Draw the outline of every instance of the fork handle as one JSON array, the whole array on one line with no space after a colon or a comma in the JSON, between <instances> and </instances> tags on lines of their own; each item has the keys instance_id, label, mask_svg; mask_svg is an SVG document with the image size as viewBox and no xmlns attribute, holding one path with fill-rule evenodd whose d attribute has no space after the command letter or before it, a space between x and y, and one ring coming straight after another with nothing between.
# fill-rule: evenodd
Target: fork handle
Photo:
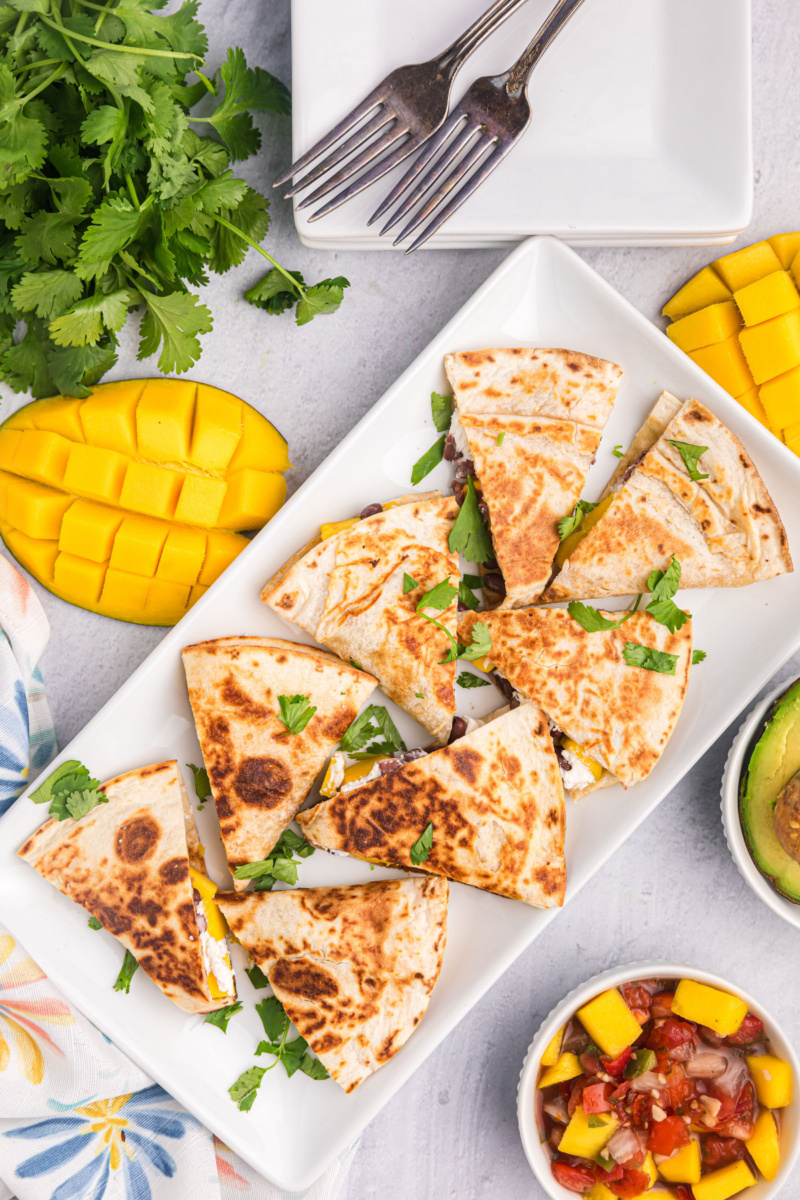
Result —
<instances>
[{"instance_id":1,"label":"fork handle","mask_svg":"<svg viewBox=\"0 0 800 1200\"><path fill-rule=\"evenodd\" d=\"M461 35L436 59L441 73L445 78L452 80L465 61L483 41L523 4L526 0L497 0Z\"/></svg>"},{"instance_id":2,"label":"fork handle","mask_svg":"<svg viewBox=\"0 0 800 1200\"><path fill-rule=\"evenodd\" d=\"M508 72L505 84L506 91L514 98L526 87L534 68L543 54L567 22L582 4L584 0L558 0L554 7L529 45Z\"/></svg>"}]
</instances>

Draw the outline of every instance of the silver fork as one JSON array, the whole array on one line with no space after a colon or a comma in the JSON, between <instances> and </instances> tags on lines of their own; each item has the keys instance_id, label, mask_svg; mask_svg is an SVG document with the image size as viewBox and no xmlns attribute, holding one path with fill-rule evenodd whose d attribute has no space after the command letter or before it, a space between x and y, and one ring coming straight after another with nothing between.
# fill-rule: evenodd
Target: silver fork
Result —
<instances>
[{"instance_id":1,"label":"silver fork","mask_svg":"<svg viewBox=\"0 0 800 1200\"><path fill-rule=\"evenodd\" d=\"M406 238L439 208L438 212L404 253L411 253L431 237L481 184L511 150L531 122L531 110L527 95L527 86L534 68L545 51L584 0L558 0L533 40L510 70L498 76L479 78L468 90L447 121L430 140L412 166L387 196L369 220L369 226L386 213L442 150L441 156L405 198L381 230L381 235L395 227L434 185L435 190L395 238L394 245Z\"/></svg>"},{"instance_id":2,"label":"silver fork","mask_svg":"<svg viewBox=\"0 0 800 1200\"><path fill-rule=\"evenodd\" d=\"M310 220L317 220L386 174L422 145L442 124L447 116L453 79L470 54L526 0L495 0L491 7L441 54L427 62L396 68L355 108L275 181L274 186L280 186L309 166L362 121L359 128L285 193L288 198L315 182L332 169L343 164L335 174L296 206L301 209L315 202L362 170L362 174L313 214ZM362 151L345 163L349 156L363 146Z\"/></svg>"}]
</instances>

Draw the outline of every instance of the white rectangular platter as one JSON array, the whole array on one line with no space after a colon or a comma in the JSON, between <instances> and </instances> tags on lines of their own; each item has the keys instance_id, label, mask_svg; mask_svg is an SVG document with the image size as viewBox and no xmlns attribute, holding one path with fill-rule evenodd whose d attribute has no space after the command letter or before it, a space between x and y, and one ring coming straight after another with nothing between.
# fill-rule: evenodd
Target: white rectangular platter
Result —
<instances>
[{"instance_id":1,"label":"white rectangular platter","mask_svg":"<svg viewBox=\"0 0 800 1200\"><path fill-rule=\"evenodd\" d=\"M411 465L436 436L430 417L429 393L447 388L441 364L444 352L507 345L562 346L613 359L624 367L623 384L585 493L596 498L615 465L612 446L627 445L662 388L706 402L747 445L783 516L794 552L800 549L800 462L570 250L552 238L531 239L512 253L213 587L60 756L81 759L100 779L165 758L200 763L180 659L181 647L201 639L241 633L303 638L259 602L260 587L295 550L314 536L322 522L355 514L367 503L407 493ZM280 1068L266 1075L252 1112L239 1113L226 1089L253 1060L260 1028L242 958L235 958L244 1012L231 1021L227 1035L172 1006L140 971L128 996L111 990L123 955L112 936L89 930L85 913L14 856L16 849L43 819L42 809L22 799L0 822L0 916L58 986L95 1024L257 1170L289 1191L302 1190L349 1144L428 1055L556 914L458 885L451 887L448 938L442 973L423 1023L396 1057L348 1097L332 1082L286 1077ZM682 593L679 599L695 615L695 642L709 657L693 671L683 715L660 763L648 779L626 793L616 786L567 807L568 898L576 893L663 798L800 643L800 576L788 575L746 588ZM319 851L300 866L300 885L359 882L393 874ZM199 814L201 839L208 849L210 872L224 887L227 881L212 805ZM499 702L493 688L460 693L460 711L469 712L477 697L485 713ZM392 707L408 746L425 744L428 735ZM419 489L449 482L444 464Z\"/></svg>"},{"instance_id":2,"label":"white rectangular platter","mask_svg":"<svg viewBox=\"0 0 800 1200\"><path fill-rule=\"evenodd\" d=\"M730 241L749 224L752 202L750 0L587 0L535 69L528 91L534 120L515 150L431 241L429 247L471 247L516 242L532 234L553 234L575 244L658 244ZM307 150L395 68L439 55L488 5L490 0L405 0L400 5L361 0L292 0L294 159ZM380 223L368 229L366 221L412 159L384 179L318 222L308 221L317 204L294 214L301 241L314 247L391 249L392 237L379 237ZM529 0L466 61L453 86L452 103L456 103L475 79L507 70L533 36L554 0Z\"/></svg>"}]
</instances>

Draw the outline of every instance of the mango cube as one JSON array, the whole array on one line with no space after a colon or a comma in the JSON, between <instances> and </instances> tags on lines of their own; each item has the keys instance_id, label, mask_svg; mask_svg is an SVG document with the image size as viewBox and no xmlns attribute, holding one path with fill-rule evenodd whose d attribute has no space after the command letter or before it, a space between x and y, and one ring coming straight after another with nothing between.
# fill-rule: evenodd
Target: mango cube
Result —
<instances>
[{"instance_id":1,"label":"mango cube","mask_svg":"<svg viewBox=\"0 0 800 1200\"><path fill-rule=\"evenodd\" d=\"M203 469L211 471L224 471L228 469L232 457L242 438L243 430L243 406L237 399L215 388L200 384L197 388L195 421L189 460ZM251 417L258 415L249 411Z\"/></svg>"},{"instance_id":2,"label":"mango cube","mask_svg":"<svg viewBox=\"0 0 800 1200\"><path fill-rule=\"evenodd\" d=\"M755 384L737 336L731 336L723 341L691 352L688 356L731 395L735 397L749 391Z\"/></svg>"},{"instance_id":3,"label":"mango cube","mask_svg":"<svg viewBox=\"0 0 800 1200\"><path fill-rule=\"evenodd\" d=\"M614 1195L603 1183L596 1182L590 1191L585 1194L586 1200L616 1200Z\"/></svg>"},{"instance_id":4,"label":"mango cube","mask_svg":"<svg viewBox=\"0 0 800 1200\"><path fill-rule=\"evenodd\" d=\"M157 577L151 580L147 593L144 609L145 614L153 624L172 624L174 620L173 613L185 611L188 603L190 591L189 585L172 582Z\"/></svg>"},{"instance_id":5,"label":"mango cube","mask_svg":"<svg viewBox=\"0 0 800 1200\"><path fill-rule=\"evenodd\" d=\"M320 536L322 540L326 540L330 537L346 529L350 528L356 524L360 518L356 517L337 522L332 522L324 523L320 528Z\"/></svg>"},{"instance_id":6,"label":"mango cube","mask_svg":"<svg viewBox=\"0 0 800 1200\"><path fill-rule=\"evenodd\" d=\"M135 413L138 454L141 458L152 459L158 462L181 462L188 457L192 427L196 389L195 383L183 381L171 381L167 389L160 380L151 380L146 383L137 405Z\"/></svg>"},{"instance_id":7,"label":"mango cube","mask_svg":"<svg viewBox=\"0 0 800 1200\"><path fill-rule=\"evenodd\" d=\"M87 443L132 456L137 454L136 410L139 399L144 390L144 381L134 380L117 385L103 385L95 389L90 397L81 403L80 416L85 439Z\"/></svg>"},{"instance_id":8,"label":"mango cube","mask_svg":"<svg viewBox=\"0 0 800 1200\"><path fill-rule=\"evenodd\" d=\"M227 468L230 473L247 468L257 469L263 471L284 471L290 467L287 442L277 429L250 406L244 405L242 413L242 438Z\"/></svg>"},{"instance_id":9,"label":"mango cube","mask_svg":"<svg viewBox=\"0 0 800 1200\"><path fill-rule=\"evenodd\" d=\"M671 1010L675 1015L711 1028L722 1038L737 1032L748 1010L746 1002L732 994L693 980L681 979L675 991Z\"/></svg>"},{"instance_id":10,"label":"mango cube","mask_svg":"<svg viewBox=\"0 0 800 1200\"><path fill-rule=\"evenodd\" d=\"M174 515L176 520L194 525L213 526L218 523L226 492L226 480L192 473L186 473Z\"/></svg>"},{"instance_id":11,"label":"mango cube","mask_svg":"<svg viewBox=\"0 0 800 1200\"><path fill-rule=\"evenodd\" d=\"M143 613L149 587L149 580L145 577L109 567L106 573L101 599L104 606L109 609L124 612Z\"/></svg>"},{"instance_id":12,"label":"mango cube","mask_svg":"<svg viewBox=\"0 0 800 1200\"><path fill-rule=\"evenodd\" d=\"M742 323L736 304L731 300L705 307L674 322L667 329L667 335L676 345L686 353L722 341L738 332Z\"/></svg>"},{"instance_id":13,"label":"mango cube","mask_svg":"<svg viewBox=\"0 0 800 1200\"><path fill-rule=\"evenodd\" d=\"M658 1180L658 1171L653 1156L652 1152L648 1151L646 1155L644 1163L642 1166L642 1171L649 1175L651 1188Z\"/></svg>"},{"instance_id":14,"label":"mango cube","mask_svg":"<svg viewBox=\"0 0 800 1200\"><path fill-rule=\"evenodd\" d=\"M156 570L162 550L168 534L168 526L156 520L132 515L126 515L119 526L110 558L110 564L115 570L129 572L139 576L152 577Z\"/></svg>"},{"instance_id":15,"label":"mango cube","mask_svg":"<svg viewBox=\"0 0 800 1200\"><path fill-rule=\"evenodd\" d=\"M106 564L92 562L82 557L61 551L55 561L53 572L53 586L62 598L72 602L74 597L81 597L81 603L97 604L102 590L106 573Z\"/></svg>"},{"instance_id":16,"label":"mango cube","mask_svg":"<svg viewBox=\"0 0 800 1200\"><path fill-rule=\"evenodd\" d=\"M129 461L123 455L116 451L78 443L72 445L63 479L63 485L65 489L78 495L82 494L90 498L116 503L119 498Z\"/></svg>"},{"instance_id":17,"label":"mango cube","mask_svg":"<svg viewBox=\"0 0 800 1200\"><path fill-rule=\"evenodd\" d=\"M569 1122L559 1145L559 1152L593 1159L598 1155L618 1127L620 1121L612 1114L587 1114L578 1106Z\"/></svg>"},{"instance_id":18,"label":"mango cube","mask_svg":"<svg viewBox=\"0 0 800 1200\"><path fill-rule=\"evenodd\" d=\"M62 482L71 448L70 442L59 434L35 430L25 430L22 434L15 452L11 469L17 474L43 482L59 486Z\"/></svg>"},{"instance_id":19,"label":"mango cube","mask_svg":"<svg viewBox=\"0 0 800 1200\"><path fill-rule=\"evenodd\" d=\"M750 1069L759 1102L766 1107L772 1109L785 1107L792 1102L793 1088L792 1071L789 1063L772 1055L766 1054L758 1056L747 1056L746 1060Z\"/></svg>"},{"instance_id":20,"label":"mango cube","mask_svg":"<svg viewBox=\"0 0 800 1200\"><path fill-rule=\"evenodd\" d=\"M73 501L71 496L54 490L45 485L10 474L0 472L3 483L3 507L8 523L31 538L58 539L62 520Z\"/></svg>"},{"instance_id":21,"label":"mango cube","mask_svg":"<svg viewBox=\"0 0 800 1200\"><path fill-rule=\"evenodd\" d=\"M779 1135L774 1115L768 1109L763 1109L756 1120L753 1133L746 1143L747 1150L761 1173L768 1181L772 1181L777 1173L780 1160L780 1148Z\"/></svg>"},{"instance_id":22,"label":"mango cube","mask_svg":"<svg viewBox=\"0 0 800 1200\"><path fill-rule=\"evenodd\" d=\"M598 996L578 1010L577 1016L595 1043L611 1058L616 1058L641 1035L641 1028L618 989L612 988Z\"/></svg>"},{"instance_id":23,"label":"mango cube","mask_svg":"<svg viewBox=\"0 0 800 1200\"><path fill-rule=\"evenodd\" d=\"M24 562L27 568L33 575L47 586L52 585L55 562L59 553L58 541L30 537L2 521L0 521L0 535L10 551L20 562Z\"/></svg>"},{"instance_id":24,"label":"mango cube","mask_svg":"<svg viewBox=\"0 0 800 1200\"><path fill-rule=\"evenodd\" d=\"M682 1183L694 1185L700 1180L702 1167L699 1141L693 1138L689 1144L681 1148L678 1152L658 1166L658 1172L665 1181L673 1183Z\"/></svg>"},{"instance_id":25,"label":"mango cube","mask_svg":"<svg viewBox=\"0 0 800 1200\"><path fill-rule=\"evenodd\" d=\"M236 530L261 528L284 503L286 494L286 482L283 476L274 472L267 472L246 468L230 475L218 521L219 527Z\"/></svg>"},{"instance_id":26,"label":"mango cube","mask_svg":"<svg viewBox=\"0 0 800 1200\"><path fill-rule=\"evenodd\" d=\"M560 1056L565 1026L562 1026L556 1033L550 1041L541 1057L540 1061L541 1065L547 1067L555 1065Z\"/></svg>"},{"instance_id":27,"label":"mango cube","mask_svg":"<svg viewBox=\"0 0 800 1200\"><path fill-rule=\"evenodd\" d=\"M734 299L746 326L752 326L792 310L800 306L800 297L789 273L785 271L777 271L751 283L734 293Z\"/></svg>"},{"instance_id":28,"label":"mango cube","mask_svg":"<svg viewBox=\"0 0 800 1200\"><path fill-rule=\"evenodd\" d=\"M200 584L196 584L191 587L187 608L192 607L205 593L208 589L207 587Z\"/></svg>"},{"instance_id":29,"label":"mango cube","mask_svg":"<svg viewBox=\"0 0 800 1200\"><path fill-rule=\"evenodd\" d=\"M57 433L72 441L84 441L80 413L81 401L77 399L58 398L39 400L33 404L31 414L33 427L40 430Z\"/></svg>"},{"instance_id":30,"label":"mango cube","mask_svg":"<svg viewBox=\"0 0 800 1200\"><path fill-rule=\"evenodd\" d=\"M731 299L732 291L723 281L710 264L704 268L689 280L668 302L661 311L663 315L674 320L707 306Z\"/></svg>"},{"instance_id":31,"label":"mango cube","mask_svg":"<svg viewBox=\"0 0 800 1200\"><path fill-rule=\"evenodd\" d=\"M756 1179L747 1165L742 1159L709 1174L702 1176L699 1182L692 1185L694 1200L727 1200L741 1190L756 1183Z\"/></svg>"},{"instance_id":32,"label":"mango cube","mask_svg":"<svg viewBox=\"0 0 800 1200\"><path fill-rule=\"evenodd\" d=\"M794 423L800 421L800 366L766 381L760 388L759 397L771 426L777 430L785 429Z\"/></svg>"},{"instance_id":33,"label":"mango cube","mask_svg":"<svg viewBox=\"0 0 800 1200\"><path fill-rule=\"evenodd\" d=\"M746 327L739 333L739 340L755 383L760 384L797 366L800 362L800 310L794 310L751 327Z\"/></svg>"},{"instance_id":34,"label":"mango cube","mask_svg":"<svg viewBox=\"0 0 800 1200\"><path fill-rule=\"evenodd\" d=\"M174 527L168 534L158 562L157 577L172 582L192 585L196 582L205 557L207 541L205 533L196 529Z\"/></svg>"},{"instance_id":35,"label":"mango cube","mask_svg":"<svg viewBox=\"0 0 800 1200\"><path fill-rule=\"evenodd\" d=\"M216 529L208 530L206 555L198 581L201 585L210 586L237 556L249 543L248 539L239 534Z\"/></svg>"},{"instance_id":36,"label":"mango cube","mask_svg":"<svg viewBox=\"0 0 800 1200\"><path fill-rule=\"evenodd\" d=\"M785 269L789 268L794 258L800 250L800 232L785 232L774 235L767 240Z\"/></svg>"},{"instance_id":37,"label":"mango cube","mask_svg":"<svg viewBox=\"0 0 800 1200\"><path fill-rule=\"evenodd\" d=\"M797 422L783 430L783 434L785 442L788 448L800 457L800 422Z\"/></svg>"},{"instance_id":38,"label":"mango cube","mask_svg":"<svg viewBox=\"0 0 800 1200\"><path fill-rule=\"evenodd\" d=\"M0 469L11 471L14 458L23 436L23 431L18 429L7 428L4 428L0 430Z\"/></svg>"},{"instance_id":39,"label":"mango cube","mask_svg":"<svg viewBox=\"0 0 800 1200\"><path fill-rule=\"evenodd\" d=\"M545 1088L561 1082L565 1082L582 1074L582 1068L576 1054L567 1052L560 1055L556 1063L548 1068L542 1075L538 1084L539 1089Z\"/></svg>"},{"instance_id":40,"label":"mango cube","mask_svg":"<svg viewBox=\"0 0 800 1200\"><path fill-rule=\"evenodd\" d=\"M713 265L720 276L733 294L758 279L772 272L780 270L782 265L775 252L767 242L762 241L732 252L715 261Z\"/></svg>"},{"instance_id":41,"label":"mango cube","mask_svg":"<svg viewBox=\"0 0 800 1200\"><path fill-rule=\"evenodd\" d=\"M156 465L133 461L128 466L119 501L121 507L155 517L171 518L174 514L184 477L178 472Z\"/></svg>"},{"instance_id":42,"label":"mango cube","mask_svg":"<svg viewBox=\"0 0 800 1200\"><path fill-rule=\"evenodd\" d=\"M111 556L116 534L122 522L122 514L118 509L79 499L74 501L64 516L60 531L59 546L61 550L97 563L106 563Z\"/></svg>"},{"instance_id":43,"label":"mango cube","mask_svg":"<svg viewBox=\"0 0 800 1200\"><path fill-rule=\"evenodd\" d=\"M758 388L754 387L742 395L736 398L738 403L760 422L763 426L773 432L773 428L770 423L767 414L761 401Z\"/></svg>"}]
</instances>

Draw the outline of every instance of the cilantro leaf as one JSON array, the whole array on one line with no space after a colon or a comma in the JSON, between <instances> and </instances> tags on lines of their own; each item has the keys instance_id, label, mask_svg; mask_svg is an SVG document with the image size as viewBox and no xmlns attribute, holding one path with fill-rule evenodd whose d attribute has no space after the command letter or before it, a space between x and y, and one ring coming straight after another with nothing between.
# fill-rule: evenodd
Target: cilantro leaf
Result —
<instances>
[{"instance_id":1,"label":"cilantro leaf","mask_svg":"<svg viewBox=\"0 0 800 1200\"><path fill-rule=\"evenodd\" d=\"M139 966L138 961L130 951L126 949L122 967L114 985L114 990L129 993L132 979Z\"/></svg>"},{"instance_id":2,"label":"cilantro leaf","mask_svg":"<svg viewBox=\"0 0 800 1200\"><path fill-rule=\"evenodd\" d=\"M428 475L443 459L446 435L442 435L417 461L412 467L411 484L415 485Z\"/></svg>"},{"instance_id":3,"label":"cilantro leaf","mask_svg":"<svg viewBox=\"0 0 800 1200\"><path fill-rule=\"evenodd\" d=\"M31 799L36 803L50 802L49 814L60 821L70 817L77 821L101 803L107 803L107 797L99 789L100 785L99 781L90 777L88 769L76 760L68 760L53 772L31 795Z\"/></svg>"},{"instance_id":4,"label":"cilantro leaf","mask_svg":"<svg viewBox=\"0 0 800 1200\"><path fill-rule=\"evenodd\" d=\"M155 353L164 342L158 362L159 369L166 374L173 372L179 374L188 370L199 357L201 352L200 344L196 335L210 332L213 322L210 310L200 302L198 297L188 293L178 292L158 297L149 292L143 294L146 300L147 310L141 322L140 341L137 357L139 361Z\"/></svg>"},{"instance_id":5,"label":"cilantro leaf","mask_svg":"<svg viewBox=\"0 0 800 1200\"><path fill-rule=\"evenodd\" d=\"M491 636L488 625L477 621L472 630L472 639L468 647L461 647L458 657L470 661L484 657L491 649Z\"/></svg>"},{"instance_id":6,"label":"cilantro leaf","mask_svg":"<svg viewBox=\"0 0 800 1200\"><path fill-rule=\"evenodd\" d=\"M287 828L274 845L267 859L249 863L241 864L234 869L234 876L238 879L254 879L256 890L271 890L277 880L293 885L297 883L297 867L292 857L305 858L314 854L314 848L302 836Z\"/></svg>"},{"instance_id":7,"label":"cilantro leaf","mask_svg":"<svg viewBox=\"0 0 800 1200\"><path fill-rule=\"evenodd\" d=\"M698 482L709 478L708 474L698 472L698 460L708 449L708 447L671 439L666 440L678 450L691 481Z\"/></svg>"},{"instance_id":8,"label":"cilantro leaf","mask_svg":"<svg viewBox=\"0 0 800 1200\"><path fill-rule=\"evenodd\" d=\"M108 802L108 797L99 791L91 790L85 790L70 793L66 796L65 803L68 815L77 821L87 814L100 804ZM57 800L61 799L60 795Z\"/></svg>"},{"instance_id":9,"label":"cilantro leaf","mask_svg":"<svg viewBox=\"0 0 800 1200\"><path fill-rule=\"evenodd\" d=\"M615 446L612 451L612 452L616 458L620 459L623 457L623 449L621 444Z\"/></svg>"},{"instance_id":10,"label":"cilantro leaf","mask_svg":"<svg viewBox=\"0 0 800 1200\"><path fill-rule=\"evenodd\" d=\"M469 561L483 563L494 556L494 552L489 534L478 506L478 502L472 477L467 478L467 492L449 537L448 547L452 553L461 553Z\"/></svg>"},{"instance_id":11,"label":"cilantro leaf","mask_svg":"<svg viewBox=\"0 0 800 1200\"><path fill-rule=\"evenodd\" d=\"M30 794L29 798L35 803L45 803L51 800L54 788L60 781L69 777L77 777L88 779L89 775L88 769L77 760L67 760L61 764L52 774Z\"/></svg>"},{"instance_id":12,"label":"cilantro leaf","mask_svg":"<svg viewBox=\"0 0 800 1200\"><path fill-rule=\"evenodd\" d=\"M317 711L317 706L311 706L309 697L304 695L296 695L289 697L279 694L278 699L280 710L280 715L279 719L284 725L290 734L297 735L303 731Z\"/></svg>"},{"instance_id":13,"label":"cilantro leaf","mask_svg":"<svg viewBox=\"0 0 800 1200\"><path fill-rule=\"evenodd\" d=\"M267 1069L254 1066L244 1071L228 1090L232 1100L236 1103L240 1111L249 1111L252 1107L257 1093Z\"/></svg>"},{"instance_id":14,"label":"cilantro leaf","mask_svg":"<svg viewBox=\"0 0 800 1200\"><path fill-rule=\"evenodd\" d=\"M287 116L290 111L290 97L285 85L261 68L248 69L244 53L239 47L228 48L226 59L220 70L220 76L226 87L223 100L208 119L228 148L233 159L244 159L257 151L261 144L261 135L254 127L248 110L276 112Z\"/></svg>"},{"instance_id":15,"label":"cilantro leaf","mask_svg":"<svg viewBox=\"0 0 800 1200\"><path fill-rule=\"evenodd\" d=\"M699 650L693 650L692 655L692 665L695 665L703 661L707 656L706 652Z\"/></svg>"},{"instance_id":16,"label":"cilantro leaf","mask_svg":"<svg viewBox=\"0 0 800 1200\"><path fill-rule=\"evenodd\" d=\"M319 1059L313 1056L306 1051L301 1058L299 1065L299 1069L308 1076L315 1080L323 1080L330 1077L327 1069Z\"/></svg>"},{"instance_id":17,"label":"cilantro leaf","mask_svg":"<svg viewBox=\"0 0 800 1200\"><path fill-rule=\"evenodd\" d=\"M462 581L469 589L481 589L484 585L484 577L480 575L470 574L464 574L462 577Z\"/></svg>"},{"instance_id":18,"label":"cilantro leaf","mask_svg":"<svg viewBox=\"0 0 800 1200\"><path fill-rule=\"evenodd\" d=\"M267 1038L271 1043L279 1042L283 1036L289 1024L289 1020L280 1002L275 996L271 996L256 1004L255 1008L261 1020Z\"/></svg>"},{"instance_id":19,"label":"cilantro leaf","mask_svg":"<svg viewBox=\"0 0 800 1200\"><path fill-rule=\"evenodd\" d=\"M449 607L458 594L458 588L450 584L449 577L436 585L422 596L417 605L418 613L424 608L429 608L438 611L444 611Z\"/></svg>"},{"instance_id":20,"label":"cilantro leaf","mask_svg":"<svg viewBox=\"0 0 800 1200\"><path fill-rule=\"evenodd\" d=\"M583 523L584 515L592 511L597 507L597 503L592 503L587 501L579 500L576 505L571 515L561 518L558 523L559 537L562 542L581 527Z\"/></svg>"},{"instance_id":21,"label":"cilantro leaf","mask_svg":"<svg viewBox=\"0 0 800 1200\"><path fill-rule=\"evenodd\" d=\"M149 218L149 213L133 207L130 201L121 196L111 196L93 212L91 223L84 234L80 244L76 269L78 276L87 279L104 275L108 270L114 256L133 242L143 230Z\"/></svg>"},{"instance_id":22,"label":"cilantro leaf","mask_svg":"<svg viewBox=\"0 0 800 1200\"><path fill-rule=\"evenodd\" d=\"M482 678L471 672L461 672L456 679L456 683L461 687L467 689L473 689L490 685L490 681Z\"/></svg>"},{"instance_id":23,"label":"cilantro leaf","mask_svg":"<svg viewBox=\"0 0 800 1200\"><path fill-rule=\"evenodd\" d=\"M300 297L300 290L291 288L284 274L275 267L245 292L245 299L251 304L273 315L277 315L293 307ZM302 273L293 271L288 273L298 282L300 288L305 287Z\"/></svg>"},{"instance_id":24,"label":"cilantro leaf","mask_svg":"<svg viewBox=\"0 0 800 1200\"><path fill-rule=\"evenodd\" d=\"M82 295L83 284L73 272L63 269L30 272L26 272L12 290L11 297L15 307L24 313L34 311L39 318L50 318L60 315Z\"/></svg>"},{"instance_id":25,"label":"cilantro leaf","mask_svg":"<svg viewBox=\"0 0 800 1200\"><path fill-rule=\"evenodd\" d=\"M653 570L650 574L647 582L648 590L652 593L651 600L646 607L646 611L657 621L674 633L682 627L689 618L689 614L677 606L672 599L679 587L681 572L680 563L673 554L670 563L665 571Z\"/></svg>"},{"instance_id":26,"label":"cilantro leaf","mask_svg":"<svg viewBox=\"0 0 800 1200\"><path fill-rule=\"evenodd\" d=\"M632 617L639 607L641 599L641 594L636 597L633 607L618 620L614 621L604 617L600 611L581 602L573 601L568 604L568 613L588 632L595 632L616 629Z\"/></svg>"},{"instance_id":27,"label":"cilantro leaf","mask_svg":"<svg viewBox=\"0 0 800 1200\"><path fill-rule=\"evenodd\" d=\"M410 852L410 858L413 865L419 866L429 858L433 845L433 824L431 821L417 840L413 845Z\"/></svg>"},{"instance_id":28,"label":"cilantro leaf","mask_svg":"<svg viewBox=\"0 0 800 1200\"><path fill-rule=\"evenodd\" d=\"M193 773L195 792L197 797L201 804L211 797L212 791L207 770L203 765L199 767L193 764L186 764Z\"/></svg>"},{"instance_id":29,"label":"cilantro leaf","mask_svg":"<svg viewBox=\"0 0 800 1200\"><path fill-rule=\"evenodd\" d=\"M458 592L458 600L459 604L463 604L467 609L474 610L478 608L478 600L463 576L459 583ZM478 586L483 586L483 581L481 577L481 581Z\"/></svg>"},{"instance_id":30,"label":"cilantro leaf","mask_svg":"<svg viewBox=\"0 0 800 1200\"><path fill-rule=\"evenodd\" d=\"M90 916L88 922L89 928L95 931L104 929L101 923L95 916Z\"/></svg>"},{"instance_id":31,"label":"cilantro leaf","mask_svg":"<svg viewBox=\"0 0 800 1200\"><path fill-rule=\"evenodd\" d=\"M232 1017L243 1010L243 1005L239 1002L232 1004L207 1014L204 1022L215 1026L221 1029L223 1033L227 1032L228 1023Z\"/></svg>"},{"instance_id":32,"label":"cilantro leaf","mask_svg":"<svg viewBox=\"0 0 800 1200\"><path fill-rule=\"evenodd\" d=\"M300 326L309 323L315 316L332 314L338 310L343 300L344 289L350 286L349 280L341 276L331 279L325 279L305 290L305 294L298 304L296 311L296 324Z\"/></svg>"},{"instance_id":33,"label":"cilantro leaf","mask_svg":"<svg viewBox=\"0 0 800 1200\"><path fill-rule=\"evenodd\" d=\"M403 594L405 595L419 586L418 582L411 576L407 573L404 573L403 580Z\"/></svg>"},{"instance_id":34,"label":"cilantro leaf","mask_svg":"<svg viewBox=\"0 0 800 1200\"><path fill-rule=\"evenodd\" d=\"M339 743L339 749L352 757L356 752L363 751L368 745L381 735L393 746L395 751L405 751L407 748L396 727L387 709L381 705L370 705L349 726Z\"/></svg>"},{"instance_id":35,"label":"cilantro leaf","mask_svg":"<svg viewBox=\"0 0 800 1200\"><path fill-rule=\"evenodd\" d=\"M441 433L449 430L452 421L453 403L453 396L444 396L434 391L431 395L431 408L434 425L437 431Z\"/></svg>"},{"instance_id":36,"label":"cilantro leaf","mask_svg":"<svg viewBox=\"0 0 800 1200\"><path fill-rule=\"evenodd\" d=\"M678 655L665 652L633 642L626 642L623 651L623 656L626 663L631 666L637 666L652 671L665 674L675 675Z\"/></svg>"},{"instance_id":37,"label":"cilantro leaf","mask_svg":"<svg viewBox=\"0 0 800 1200\"><path fill-rule=\"evenodd\" d=\"M261 989L266 988L269 984L268 978L257 964L253 964L250 968L245 968L245 972L250 980L252 986L256 989Z\"/></svg>"},{"instance_id":38,"label":"cilantro leaf","mask_svg":"<svg viewBox=\"0 0 800 1200\"><path fill-rule=\"evenodd\" d=\"M52 339L58 345L65 346L69 345L82 346L88 343L95 344L103 335L106 329L117 331L121 329L127 319L129 306L138 304L140 300L139 294L127 288L106 294L98 293L76 303L68 311L51 322L49 327Z\"/></svg>"}]
</instances>

